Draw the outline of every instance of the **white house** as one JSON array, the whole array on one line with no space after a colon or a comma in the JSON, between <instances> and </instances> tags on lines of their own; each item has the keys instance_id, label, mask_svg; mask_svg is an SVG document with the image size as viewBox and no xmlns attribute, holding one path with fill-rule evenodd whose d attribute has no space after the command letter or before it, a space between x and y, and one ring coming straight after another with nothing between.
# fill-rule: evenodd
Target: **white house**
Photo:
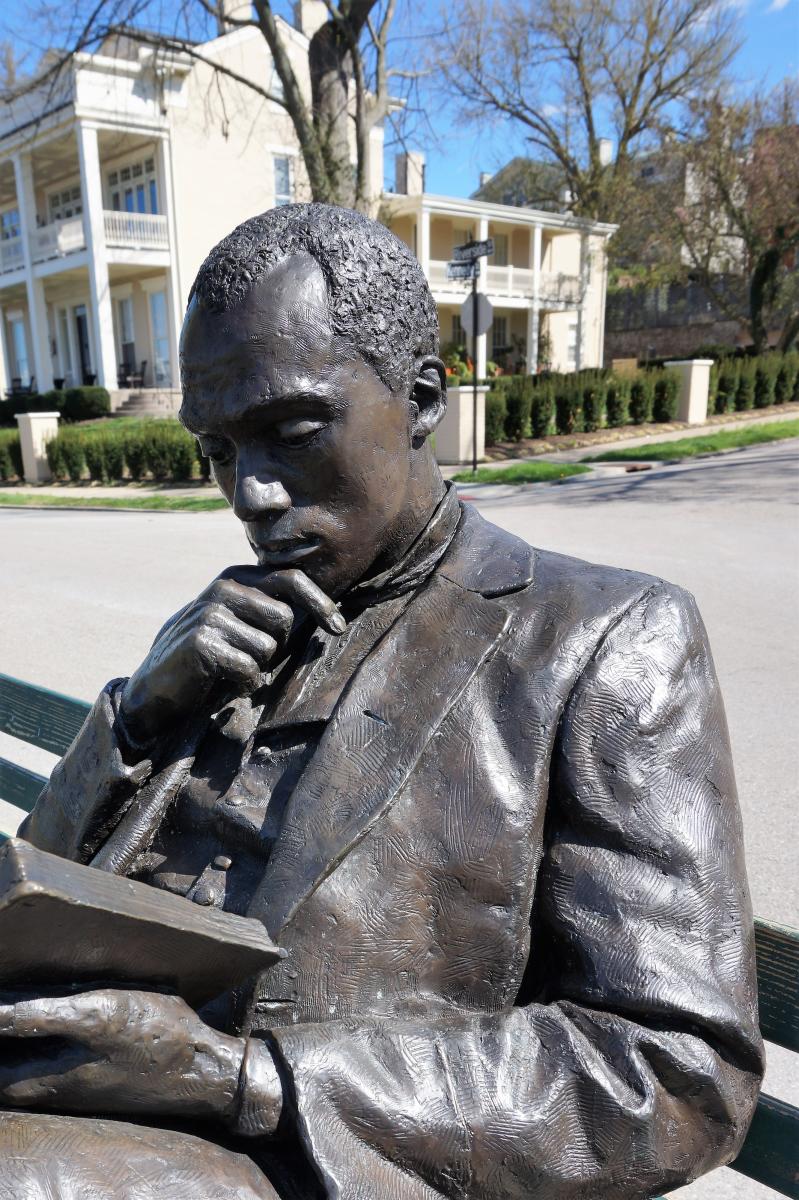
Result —
<instances>
[{"instance_id":1,"label":"white house","mask_svg":"<svg viewBox=\"0 0 799 1200\"><path fill-rule=\"evenodd\" d=\"M31 385L40 393L56 386L96 382L111 390L114 408L135 406L148 396L172 410L177 399L179 330L190 284L207 250L240 220L274 205L308 197L306 178L291 121L279 103L213 71L216 60L278 96L279 86L263 36L247 27L200 45L197 56L162 52L124 41L94 55L79 54L55 86L45 83L7 105L0 115L0 388ZM605 280L604 243L612 227L592 225L564 215L427 195L421 188L420 155L404 160L403 192L385 195L380 216L419 256L440 307L444 340L459 339L458 312L465 290L446 281L446 262L454 245L470 236L493 235L496 249L485 275L485 290L495 307L494 328L478 347L478 368L497 351L538 345L539 327L549 332L552 365L563 369L601 363ZM297 0L295 26L282 23L285 41L299 79L307 84L307 40L327 12L320 0ZM383 131L373 130L371 184L376 199L383 191ZM535 355L525 352L528 370L535 368Z\"/></svg>"}]
</instances>

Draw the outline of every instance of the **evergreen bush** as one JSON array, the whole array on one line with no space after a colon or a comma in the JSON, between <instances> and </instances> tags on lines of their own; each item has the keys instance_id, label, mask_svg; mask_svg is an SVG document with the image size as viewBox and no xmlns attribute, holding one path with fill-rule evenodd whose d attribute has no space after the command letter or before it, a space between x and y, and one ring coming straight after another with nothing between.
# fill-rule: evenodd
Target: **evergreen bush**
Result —
<instances>
[{"instance_id":1,"label":"evergreen bush","mask_svg":"<svg viewBox=\"0 0 799 1200\"><path fill-rule=\"evenodd\" d=\"M676 417L680 387L680 376L674 371L666 369L657 373L654 383L652 417L655 422L665 423L673 421Z\"/></svg>"},{"instance_id":2,"label":"evergreen bush","mask_svg":"<svg viewBox=\"0 0 799 1200\"><path fill-rule=\"evenodd\" d=\"M45 447L45 451L50 471L54 479L60 480L65 478L67 474L66 467L63 457L62 444L59 435L47 441Z\"/></svg>"},{"instance_id":3,"label":"evergreen bush","mask_svg":"<svg viewBox=\"0 0 799 1200\"><path fill-rule=\"evenodd\" d=\"M724 413L734 411L740 372L740 364L736 358L725 358L719 367L718 384L713 412Z\"/></svg>"},{"instance_id":4,"label":"evergreen bush","mask_svg":"<svg viewBox=\"0 0 799 1200\"><path fill-rule=\"evenodd\" d=\"M573 378L570 382L567 377L555 387L555 405L556 427L558 434L571 434L582 429L581 392L579 385Z\"/></svg>"},{"instance_id":5,"label":"evergreen bush","mask_svg":"<svg viewBox=\"0 0 799 1200\"><path fill-rule=\"evenodd\" d=\"M83 445L86 464L91 480L97 482L104 481L106 477L105 454L104 440L98 436L83 437Z\"/></svg>"},{"instance_id":6,"label":"evergreen bush","mask_svg":"<svg viewBox=\"0 0 799 1200\"><path fill-rule=\"evenodd\" d=\"M772 406L775 401L775 391L778 371L781 364L781 356L776 354L765 354L755 358L755 376L754 407L760 409Z\"/></svg>"},{"instance_id":7,"label":"evergreen bush","mask_svg":"<svg viewBox=\"0 0 799 1200\"><path fill-rule=\"evenodd\" d=\"M754 405L756 364L754 359L743 359L741 363L735 399L735 411L744 411L751 410Z\"/></svg>"},{"instance_id":8,"label":"evergreen bush","mask_svg":"<svg viewBox=\"0 0 799 1200\"><path fill-rule=\"evenodd\" d=\"M203 454L198 440L194 438L195 444L195 454L199 467L200 476L204 481L209 481L211 477L211 462L209 458ZM486 422L488 422L488 402L490 397L490 393L486 398ZM503 430L500 439L504 434L504 415L503 418ZM504 404L504 395L502 395L503 406ZM495 444L490 442L486 444Z\"/></svg>"},{"instance_id":9,"label":"evergreen bush","mask_svg":"<svg viewBox=\"0 0 799 1200\"><path fill-rule=\"evenodd\" d=\"M485 396L485 446L493 446L505 439L505 424L507 412L507 407L504 390L492 388ZM202 456L199 456L202 470Z\"/></svg>"},{"instance_id":10,"label":"evergreen bush","mask_svg":"<svg viewBox=\"0 0 799 1200\"><path fill-rule=\"evenodd\" d=\"M59 433L58 438L64 469L71 482L77 482L81 479L84 468L86 464L84 446L86 439L79 431L67 428Z\"/></svg>"},{"instance_id":11,"label":"evergreen bush","mask_svg":"<svg viewBox=\"0 0 799 1200\"><path fill-rule=\"evenodd\" d=\"M799 369L799 356L794 353L788 353L783 356L775 382L774 404L786 404L792 400L796 383L796 376Z\"/></svg>"},{"instance_id":12,"label":"evergreen bush","mask_svg":"<svg viewBox=\"0 0 799 1200\"><path fill-rule=\"evenodd\" d=\"M532 384L531 377L519 376L513 376L507 392L506 399L507 414L505 425L506 435L509 440L520 441L524 438L530 436L530 419L532 400Z\"/></svg>"},{"instance_id":13,"label":"evergreen bush","mask_svg":"<svg viewBox=\"0 0 799 1200\"><path fill-rule=\"evenodd\" d=\"M619 427L625 425L629 419L629 405L630 385L628 379L612 376L607 385L605 400L607 423L609 427Z\"/></svg>"},{"instance_id":14,"label":"evergreen bush","mask_svg":"<svg viewBox=\"0 0 799 1200\"><path fill-rule=\"evenodd\" d=\"M69 421L80 421L92 419L110 414L110 394L105 388L93 386L85 386L67 389L64 395L63 410L65 419Z\"/></svg>"},{"instance_id":15,"label":"evergreen bush","mask_svg":"<svg viewBox=\"0 0 799 1200\"><path fill-rule=\"evenodd\" d=\"M124 478L125 470L124 438L117 432L109 432L102 435L106 476L113 481L120 481Z\"/></svg>"},{"instance_id":16,"label":"evergreen bush","mask_svg":"<svg viewBox=\"0 0 799 1200\"><path fill-rule=\"evenodd\" d=\"M555 413L555 403L553 385L548 381L542 381L533 389L531 403L531 431L533 438L547 438L552 432Z\"/></svg>"},{"instance_id":17,"label":"evergreen bush","mask_svg":"<svg viewBox=\"0 0 799 1200\"><path fill-rule=\"evenodd\" d=\"M143 435L140 431L132 431L124 434L122 439L124 456L131 480L137 482L141 480L147 468L147 455L145 441Z\"/></svg>"},{"instance_id":18,"label":"evergreen bush","mask_svg":"<svg viewBox=\"0 0 799 1200\"><path fill-rule=\"evenodd\" d=\"M582 390L582 403L583 427L586 432L590 432L600 429L603 423L605 404L605 388L603 382L599 377L585 384Z\"/></svg>"},{"instance_id":19,"label":"evergreen bush","mask_svg":"<svg viewBox=\"0 0 799 1200\"><path fill-rule=\"evenodd\" d=\"M654 396L653 391L653 381L650 374L646 372L640 372L632 379L630 389L629 414L632 423L637 425L651 422Z\"/></svg>"},{"instance_id":20,"label":"evergreen bush","mask_svg":"<svg viewBox=\"0 0 799 1200\"><path fill-rule=\"evenodd\" d=\"M0 434L0 480L6 481L16 476L22 480L23 472L21 445L19 434L10 430L9 432Z\"/></svg>"}]
</instances>

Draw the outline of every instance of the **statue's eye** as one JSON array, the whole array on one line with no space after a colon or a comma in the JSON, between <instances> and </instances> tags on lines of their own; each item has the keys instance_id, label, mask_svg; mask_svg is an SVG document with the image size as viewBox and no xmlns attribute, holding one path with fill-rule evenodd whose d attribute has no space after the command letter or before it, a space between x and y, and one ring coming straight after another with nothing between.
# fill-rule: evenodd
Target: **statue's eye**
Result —
<instances>
[{"instance_id":1,"label":"statue's eye","mask_svg":"<svg viewBox=\"0 0 799 1200\"><path fill-rule=\"evenodd\" d=\"M199 436L198 440L202 454L216 464L222 464L230 460L234 454L234 450L232 444L225 439L221 438L206 436Z\"/></svg>"},{"instance_id":2,"label":"statue's eye","mask_svg":"<svg viewBox=\"0 0 799 1200\"><path fill-rule=\"evenodd\" d=\"M315 419L290 419L277 423L274 427L274 441L281 445L290 447L307 445L328 425L327 421Z\"/></svg>"}]
</instances>

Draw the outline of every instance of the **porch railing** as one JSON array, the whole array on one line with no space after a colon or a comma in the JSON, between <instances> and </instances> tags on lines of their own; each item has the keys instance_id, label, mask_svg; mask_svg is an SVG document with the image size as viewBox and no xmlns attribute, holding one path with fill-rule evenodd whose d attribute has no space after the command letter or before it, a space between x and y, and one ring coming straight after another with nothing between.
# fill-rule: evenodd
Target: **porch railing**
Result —
<instances>
[{"instance_id":1,"label":"porch railing","mask_svg":"<svg viewBox=\"0 0 799 1200\"><path fill-rule=\"evenodd\" d=\"M478 287L490 297L520 297L531 299L535 296L534 271L530 268L508 265L502 267L482 261ZM556 303L579 304L581 295L580 277L561 273L541 272L539 286L539 300ZM433 290L453 291L465 294L471 285L466 282L447 280L447 262L433 259L429 265L429 281Z\"/></svg>"},{"instance_id":2,"label":"porch railing","mask_svg":"<svg viewBox=\"0 0 799 1200\"><path fill-rule=\"evenodd\" d=\"M120 247L140 249L168 249L169 244L168 237L167 219L163 214L135 213L105 210L104 215L105 237L107 245Z\"/></svg>"},{"instance_id":3,"label":"porch railing","mask_svg":"<svg viewBox=\"0 0 799 1200\"><path fill-rule=\"evenodd\" d=\"M24 265L23 246L22 237L16 236L0 241L0 272L6 272L20 269Z\"/></svg>"},{"instance_id":4,"label":"porch railing","mask_svg":"<svg viewBox=\"0 0 799 1200\"><path fill-rule=\"evenodd\" d=\"M59 257L85 248L85 237L82 217L78 216L63 219L40 227L30 234L31 253L33 262L39 262L52 258Z\"/></svg>"}]
</instances>

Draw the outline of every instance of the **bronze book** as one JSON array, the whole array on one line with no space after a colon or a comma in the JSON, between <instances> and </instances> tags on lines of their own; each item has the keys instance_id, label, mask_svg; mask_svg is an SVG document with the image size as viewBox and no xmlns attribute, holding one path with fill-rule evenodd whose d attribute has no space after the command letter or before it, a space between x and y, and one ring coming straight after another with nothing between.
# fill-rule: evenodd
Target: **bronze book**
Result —
<instances>
[{"instance_id":1,"label":"bronze book","mask_svg":"<svg viewBox=\"0 0 799 1200\"><path fill-rule=\"evenodd\" d=\"M284 953L272 943L261 921L194 904L180 896L47 853L16 837L0 845L0 991L112 983L161 988L177 993L196 1007L273 964Z\"/></svg>"}]
</instances>

